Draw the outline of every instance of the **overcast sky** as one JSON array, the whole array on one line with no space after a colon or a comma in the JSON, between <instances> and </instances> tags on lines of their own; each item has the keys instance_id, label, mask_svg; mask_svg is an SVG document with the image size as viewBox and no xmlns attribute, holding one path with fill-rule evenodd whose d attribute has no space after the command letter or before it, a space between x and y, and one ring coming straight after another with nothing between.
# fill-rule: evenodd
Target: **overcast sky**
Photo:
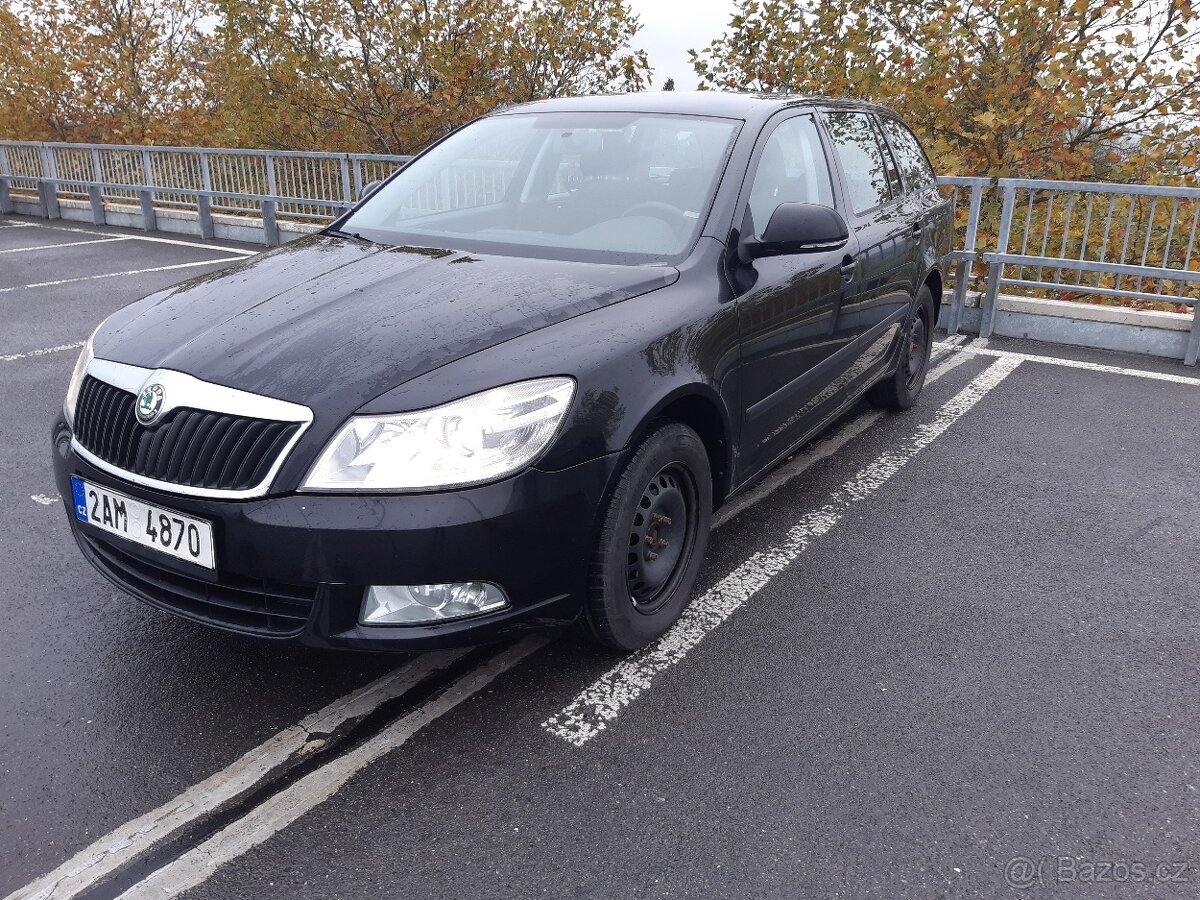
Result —
<instances>
[{"instance_id":1,"label":"overcast sky","mask_svg":"<svg viewBox=\"0 0 1200 900\"><path fill-rule=\"evenodd\" d=\"M635 48L646 50L653 70L653 89L659 89L668 77L674 77L677 90L693 90L698 80L688 61L687 49L701 49L723 32L734 9L734 0L629 0L629 5L640 19L642 27L634 41Z\"/></svg>"}]
</instances>

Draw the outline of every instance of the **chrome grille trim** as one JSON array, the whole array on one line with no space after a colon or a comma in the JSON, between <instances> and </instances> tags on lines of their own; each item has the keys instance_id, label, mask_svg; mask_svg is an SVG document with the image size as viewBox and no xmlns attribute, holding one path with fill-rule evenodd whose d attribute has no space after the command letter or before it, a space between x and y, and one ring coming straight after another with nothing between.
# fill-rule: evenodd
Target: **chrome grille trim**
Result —
<instances>
[{"instance_id":1,"label":"chrome grille trim","mask_svg":"<svg viewBox=\"0 0 1200 900\"><path fill-rule=\"evenodd\" d=\"M260 483L244 489L225 489L184 485L152 478L124 469L101 458L80 443L76 436L72 435L72 449L82 458L98 468L127 482L168 493L216 499L250 499L265 496L283 464L313 421L313 412L306 406L206 382L185 373L167 369L151 369L95 358L88 366L85 374L97 380L136 395L148 384L156 383L163 386L165 399L159 418L177 409L189 409L244 418L250 418L300 425L297 430L280 450Z\"/></svg>"}]
</instances>

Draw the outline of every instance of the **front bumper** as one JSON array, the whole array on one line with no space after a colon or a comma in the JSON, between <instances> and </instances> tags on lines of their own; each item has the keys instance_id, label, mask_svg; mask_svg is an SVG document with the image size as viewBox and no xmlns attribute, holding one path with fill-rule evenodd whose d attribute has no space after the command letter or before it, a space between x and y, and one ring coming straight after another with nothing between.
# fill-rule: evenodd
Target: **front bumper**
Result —
<instances>
[{"instance_id":1,"label":"front bumper","mask_svg":"<svg viewBox=\"0 0 1200 900\"><path fill-rule=\"evenodd\" d=\"M504 481L461 490L403 495L313 494L297 493L244 501L204 499L151 490L120 480L92 466L69 449L69 428L61 418L52 429L55 477L76 538L86 558L111 581L149 604L209 625L267 637L294 638L311 645L376 650L423 650L505 639L521 631L570 621L578 615L586 586L588 562L597 534L597 514L616 462L615 453L554 473L530 468ZM70 477L74 474L124 493L213 523L216 573L156 553L78 521L72 512ZM485 580L502 586L511 604L496 612L433 625L361 626L358 619L365 586L373 584L418 584Z\"/></svg>"}]
</instances>

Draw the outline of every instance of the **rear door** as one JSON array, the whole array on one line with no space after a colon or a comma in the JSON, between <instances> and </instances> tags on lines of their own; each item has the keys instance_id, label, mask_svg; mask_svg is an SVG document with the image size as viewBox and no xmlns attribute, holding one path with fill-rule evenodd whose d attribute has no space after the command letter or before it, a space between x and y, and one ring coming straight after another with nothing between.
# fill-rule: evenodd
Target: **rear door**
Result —
<instances>
[{"instance_id":1,"label":"rear door","mask_svg":"<svg viewBox=\"0 0 1200 900\"><path fill-rule=\"evenodd\" d=\"M899 329L914 296L914 283L920 237L920 221L906 204L897 168L872 113L860 110L833 109L826 113L825 122L840 172L850 232L858 238L856 292L844 303L835 328L835 336L841 343L853 343L855 356L875 356L882 346L884 352Z\"/></svg>"},{"instance_id":2,"label":"rear door","mask_svg":"<svg viewBox=\"0 0 1200 900\"><path fill-rule=\"evenodd\" d=\"M852 235L850 246L838 250L765 257L746 263L733 262L730 274L737 295L742 354L740 370L744 415L741 446L743 473L753 473L776 459L813 427L817 404L813 402L827 382L822 364L844 346L846 340L834 333L840 307L849 288L842 269L854 257L855 240ZM803 202L838 207L832 172L814 112L792 112L772 121L759 138L743 189L739 213L734 220L743 235L761 235L775 209L784 202Z\"/></svg>"}]
</instances>

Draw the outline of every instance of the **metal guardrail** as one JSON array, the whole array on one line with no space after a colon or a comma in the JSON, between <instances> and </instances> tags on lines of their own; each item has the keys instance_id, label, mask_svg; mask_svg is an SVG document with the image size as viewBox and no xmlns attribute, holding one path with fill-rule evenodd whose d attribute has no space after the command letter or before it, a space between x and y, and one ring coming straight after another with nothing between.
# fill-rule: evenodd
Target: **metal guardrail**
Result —
<instances>
[{"instance_id":1,"label":"metal guardrail","mask_svg":"<svg viewBox=\"0 0 1200 900\"><path fill-rule=\"evenodd\" d=\"M945 322L951 334L961 327L971 278L986 271L986 286L980 298L980 335L992 335L1001 287L1038 295L1107 296L1185 305L1193 309L1193 323L1184 354L1185 364L1195 365L1200 354L1200 256L1195 250L1200 213L1200 188L978 177L941 177L938 181L953 198L957 244L951 255L953 288ZM362 154L0 141L0 212L11 212L16 195L35 200L43 217L60 218L62 200L86 201L94 224L104 224L107 206L135 206L144 229L156 229L158 210L183 210L197 218L201 237L214 237L214 213L259 218L266 244L279 243L279 218L300 222L325 222L353 204L367 183L385 177L412 157ZM433 209L455 208L503 193L512 165L481 160L427 187L417 198L417 207Z\"/></svg>"},{"instance_id":2,"label":"metal guardrail","mask_svg":"<svg viewBox=\"0 0 1200 900\"><path fill-rule=\"evenodd\" d=\"M196 212L201 237L214 237L213 213L259 216L267 245L279 243L278 219L328 221L353 204L365 185L389 174L412 157L364 154L115 145L0 141L0 212L11 212L14 192L34 194L45 218L59 218L61 199L89 201L94 224L105 223L105 204L138 205L144 229L155 230L158 209L182 209Z\"/></svg>"},{"instance_id":3,"label":"metal guardrail","mask_svg":"<svg viewBox=\"0 0 1200 900\"><path fill-rule=\"evenodd\" d=\"M953 263L953 299L948 311L947 328L951 334L957 333L961 324L972 267L976 260L976 246L984 191L992 185L992 179L984 177L943 176L938 178L938 184L950 189L955 220L955 241L961 241L961 248L951 251L948 261ZM969 197L966 206L966 221L960 228L959 221L962 217L964 192Z\"/></svg>"},{"instance_id":4,"label":"metal guardrail","mask_svg":"<svg viewBox=\"0 0 1200 900\"><path fill-rule=\"evenodd\" d=\"M1200 256L1196 248L1197 227L1200 223L1200 188L1026 179L943 178L938 181L954 191L956 218L961 218L961 193L970 190L962 248L950 254L955 266L953 298L946 324L953 334L962 322L971 267L978 262L987 266L986 287L981 298L980 337L991 336L1002 286L1038 294L1057 294L1072 298L1091 296L1115 297L1191 306L1193 322L1184 354L1185 365L1195 366L1200 355ZM985 194L1000 191L998 232L993 250L979 249L981 210L986 202L998 204Z\"/></svg>"}]
</instances>

